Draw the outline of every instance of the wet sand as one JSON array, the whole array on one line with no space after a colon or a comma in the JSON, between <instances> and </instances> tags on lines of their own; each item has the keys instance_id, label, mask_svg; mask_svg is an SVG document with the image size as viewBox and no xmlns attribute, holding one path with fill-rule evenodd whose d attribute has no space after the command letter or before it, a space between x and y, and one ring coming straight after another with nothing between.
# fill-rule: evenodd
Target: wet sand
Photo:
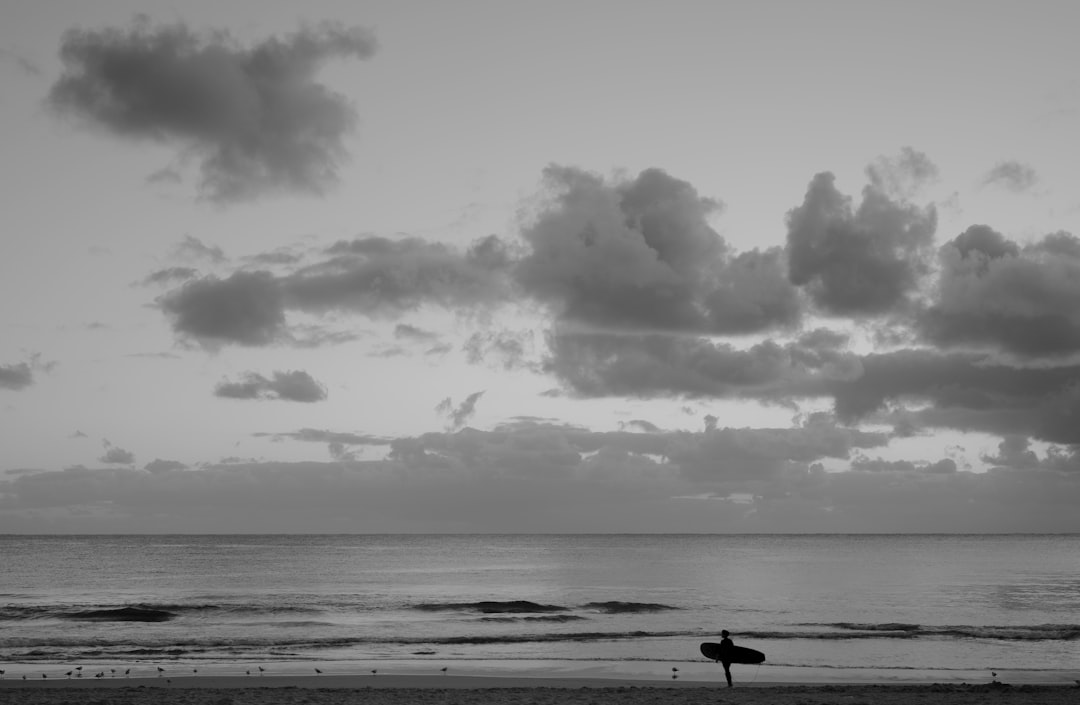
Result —
<instances>
[{"instance_id":1,"label":"wet sand","mask_svg":"<svg viewBox=\"0 0 1080 705\"><path fill-rule=\"evenodd\" d=\"M1080 701L1080 687L1069 685L938 684L838 685L756 683L728 688L721 686L703 686L700 682L630 681L614 679L516 678L456 676L333 676L206 677L72 680L0 680L0 705L72 705L84 703L95 705L399 705L417 704L426 705L698 705L717 703L738 703L742 705L909 705L976 705L985 703L1027 705L1074 705Z\"/></svg>"}]
</instances>

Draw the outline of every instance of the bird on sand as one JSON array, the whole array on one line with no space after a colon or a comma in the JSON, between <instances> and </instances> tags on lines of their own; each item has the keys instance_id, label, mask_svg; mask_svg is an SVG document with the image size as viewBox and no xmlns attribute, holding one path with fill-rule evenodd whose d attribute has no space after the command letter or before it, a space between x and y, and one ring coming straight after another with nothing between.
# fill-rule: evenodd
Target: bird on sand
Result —
<instances>
[{"instance_id":1,"label":"bird on sand","mask_svg":"<svg viewBox=\"0 0 1080 705\"><path fill-rule=\"evenodd\" d=\"M131 668L127 668L124 673L125 677L128 677L130 673Z\"/></svg>"},{"instance_id":2,"label":"bird on sand","mask_svg":"<svg viewBox=\"0 0 1080 705\"><path fill-rule=\"evenodd\" d=\"M166 670L161 667L157 667L158 677L161 677L161 674L165 671L163 670Z\"/></svg>"},{"instance_id":3,"label":"bird on sand","mask_svg":"<svg viewBox=\"0 0 1080 705\"><path fill-rule=\"evenodd\" d=\"M448 669L448 667L444 667L439 670L445 675L447 673Z\"/></svg>"},{"instance_id":4,"label":"bird on sand","mask_svg":"<svg viewBox=\"0 0 1080 705\"><path fill-rule=\"evenodd\" d=\"M374 675L378 674L377 673L377 669L374 669L370 672Z\"/></svg>"},{"instance_id":5,"label":"bird on sand","mask_svg":"<svg viewBox=\"0 0 1080 705\"><path fill-rule=\"evenodd\" d=\"M67 678L70 678L73 672L74 671L69 671L65 674Z\"/></svg>"},{"instance_id":6,"label":"bird on sand","mask_svg":"<svg viewBox=\"0 0 1080 705\"><path fill-rule=\"evenodd\" d=\"M265 670L263 667L259 666L258 669L261 677L265 671Z\"/></svg>"},{"instance_id":7,"label":"bird on sand","mask_svg":"<svg viewBox=\"0 0 1080 705\"><path fill-rule=\"evenodd\" d=\"M321 675L324 672L318 668L314 668L314 669L316 673Z\"/></svg>"},{"instance_id":8,"label":"bird on sand","mask_svg":"<svg viewBox=\"0 0 1080 705\"><path fill-rule=\"evenodd\" d=\"M0 670L0 679L3 679L3 677L6 672L5 670L1 669Z\"/></svg>"}]
</instances>

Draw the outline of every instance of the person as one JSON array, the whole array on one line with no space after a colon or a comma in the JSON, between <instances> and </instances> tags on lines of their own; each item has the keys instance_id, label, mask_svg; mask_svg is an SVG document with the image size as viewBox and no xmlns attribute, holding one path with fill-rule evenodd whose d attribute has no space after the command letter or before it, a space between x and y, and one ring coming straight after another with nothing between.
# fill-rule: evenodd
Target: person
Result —
<instances>
[{"instance_id":1,"label":"person","mask_svg":"<svg viewBox=\"0 0 1080 705\"><path fill-rule=\"evenodd\" d=\"M731 663L729 654L734 645L727 630L722 630L721 633L722 638L720 644L720 660L723 667L727 683L729 688L733 686L730 668Z\"/></svg>"}]
</instances>

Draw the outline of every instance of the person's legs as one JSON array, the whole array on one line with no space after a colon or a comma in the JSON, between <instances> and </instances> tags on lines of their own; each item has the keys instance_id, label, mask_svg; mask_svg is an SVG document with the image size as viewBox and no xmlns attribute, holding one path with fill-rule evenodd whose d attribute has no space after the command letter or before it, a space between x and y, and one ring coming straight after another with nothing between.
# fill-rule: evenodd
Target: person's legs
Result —
<instances>
[{"instance_id":1,"label":"person's legs","mask_svg":"<svg viewBox=\"0 0 1080 705\"><path fill-rule=\"evenodd\" d=\"M732 678L730 670L730 662L722 662L723 667L728 687L732 687Z\"/></svg>"}]
</instances>

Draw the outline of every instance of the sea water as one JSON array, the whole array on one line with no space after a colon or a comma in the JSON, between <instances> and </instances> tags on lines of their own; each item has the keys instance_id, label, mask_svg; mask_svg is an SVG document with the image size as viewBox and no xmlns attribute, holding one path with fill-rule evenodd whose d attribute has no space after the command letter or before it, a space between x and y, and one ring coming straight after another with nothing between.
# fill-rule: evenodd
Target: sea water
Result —
<instances>
[{"instance_id":1,"label":"sea water","mask_svg":"<svg viewBox=\"0 0 1080 705\"><path fill-rule=\"evenodd\" d=\"M764 666L735 666L736 680L784 681L1009 680L1016 682L1070 682L1080 676L1080 535L829 535L354 535L186 536L0 536L0 657L9 678L23 674L61 676L79 664L88 672L154 674L159 665L172 674L269 672L311 674L315 666L332 673L394 672L511 675L574 675L717 680L720 669L699 655L699 642L718 641L721 628L731 631L735 643L766 652Z\"/></svg>"}]
</instances>

